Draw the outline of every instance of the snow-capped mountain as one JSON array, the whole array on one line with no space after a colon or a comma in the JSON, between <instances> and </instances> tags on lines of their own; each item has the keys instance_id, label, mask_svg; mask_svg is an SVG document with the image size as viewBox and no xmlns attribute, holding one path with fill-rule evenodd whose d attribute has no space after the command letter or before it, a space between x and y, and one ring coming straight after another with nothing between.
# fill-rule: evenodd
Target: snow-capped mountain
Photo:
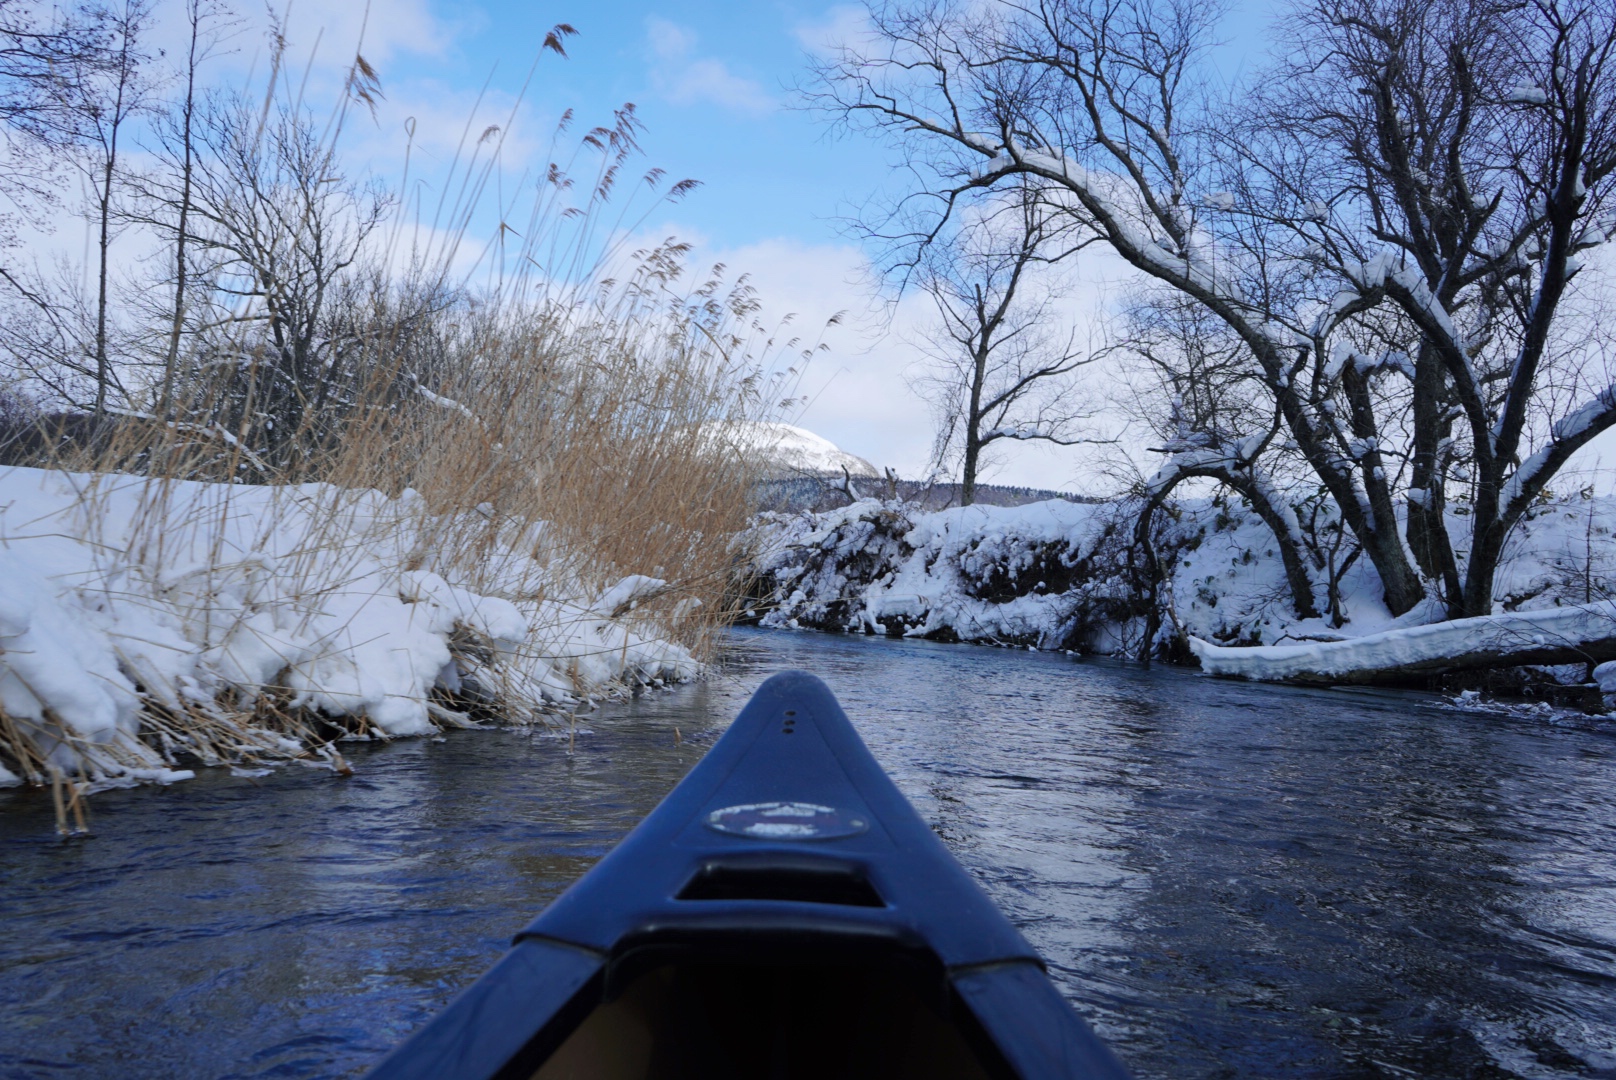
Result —
<instances>
[{"instance_id":1,"label":"snow-capped mountain","mask_svg":"<svg viewBox=\"0 0 1616 1080\"><path fill-rule=\"evenodd\" d=\"M768 462L770 474L781 478L802 475L840 475L844 467L854 477L880 477L880 472L867 460L843 450L829 440L805 428L780 422L749 421L731 424L725 432L748 452L762 455Z\"/></svg>"}]
</instances>

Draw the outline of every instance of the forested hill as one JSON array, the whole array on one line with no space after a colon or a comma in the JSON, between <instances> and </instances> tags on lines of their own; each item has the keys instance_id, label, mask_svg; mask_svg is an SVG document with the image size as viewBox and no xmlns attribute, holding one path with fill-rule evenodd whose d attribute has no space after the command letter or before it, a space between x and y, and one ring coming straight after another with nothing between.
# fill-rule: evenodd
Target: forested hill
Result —
<instances>
[{"instance_id":1,"label":"forested hill","mask_svg":"<svg viewBox=\"0 0 1616 1080\"><path fill-rule=\"evenodd\" d=\"M850 498L841 487L842 479L810 474L787 478L766 480L759 485L761 510L779 512L810 511L821 512L848 504ZM979 505L1011 507L1052 500L1084 504L1097 504L1107 501L1099 497L1049 489L977 483L974 502ZM960 485L956 483L934 483L900 479L896 483L896 498L927 512L960 505ZM888 481L870 478L852 477L854 491L861 496L886 498L891 496Z\"/></svg>"}]
</instances>

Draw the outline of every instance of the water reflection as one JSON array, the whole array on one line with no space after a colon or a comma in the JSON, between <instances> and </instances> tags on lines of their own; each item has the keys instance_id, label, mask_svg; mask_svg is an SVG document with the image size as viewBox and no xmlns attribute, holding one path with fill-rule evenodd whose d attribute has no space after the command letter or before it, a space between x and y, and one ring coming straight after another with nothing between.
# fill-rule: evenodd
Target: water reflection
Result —
<instances>
[{"instance_id":1,"label":"water reflection","mask_svg":"<svg viewBox=\"0 0 1616 1080\"><path fill-rule=\"evenodd\" d=\"M212 775L163 791L110 792L96 798L95 840L65 845L51 837L48 794L0 794L0 1076L326 1076L358 1071L493 961L513 932L631 828L689 768L766 674L791 666L823 675L906 794L1047 957L1066 991L1142 1076L1616 1076L1616 739L1602 722L1569 727L1450 711L1415 696L1271 689L1038 653L744 632L721 679L598 712L575 741L495 731L360 749L353 779L290 768L258 781Z\"/></svg>"}]
</instances>

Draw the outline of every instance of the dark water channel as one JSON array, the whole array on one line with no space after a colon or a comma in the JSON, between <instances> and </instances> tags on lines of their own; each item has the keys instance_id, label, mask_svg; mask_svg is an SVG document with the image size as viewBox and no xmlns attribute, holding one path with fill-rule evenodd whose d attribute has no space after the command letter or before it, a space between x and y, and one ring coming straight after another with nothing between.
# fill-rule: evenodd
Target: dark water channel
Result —
<instances>
[{"instance_id":1,"label":"dark water channel","mask_svg":"<svg viewBox=\"0 0 1616 1080\"><path fill-rule=\"evenodd\" d=\"M1616 1077L1616 723L1560 723L1455 711L1418 696L1267 688L1051 655L967 647L744 632L722 678L596 712L576 741L495 731L355 748L352 779L293 766L256 780L215 773L166 789L107 792L95 798L92 840L56 841L48 793L0 793L0 1077L312 1077L355 1073L423 1021L497 957L509 936L616 841L682 777L767 673L799 666L822 674L900 787L1048 959L1068 995L1141 1077Z\"/></svg>"}]
</instances>

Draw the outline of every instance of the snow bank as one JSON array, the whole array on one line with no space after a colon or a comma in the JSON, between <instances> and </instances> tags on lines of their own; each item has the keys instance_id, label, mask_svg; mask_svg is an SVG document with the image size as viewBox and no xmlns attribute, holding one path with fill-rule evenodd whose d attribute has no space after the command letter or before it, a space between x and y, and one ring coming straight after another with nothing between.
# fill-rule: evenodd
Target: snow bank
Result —
<instances>
[{"instance_id":1,"label":"snow bank","mask_svg":"<svg viewBox=\"0 0 1616 1080\"><path fill-rule=\"evenodd\" d=\"M1133 654L1144 619L1125 551L1133 523L1124 505L1046 501L1014 507L975 506L925 513L905 503L866 501L819 514L764 515L754 531L763 586L758 597L764 625ZM1215 640L1246 640L1281 626L1285 577L1265 528L1257 518L1205 500L1181 507L1159 546L1164 563L1173 568L1166 594L1175 597L1173 618L1190 631ZM1385 620L1384 609L1369 601L1364 615Z\"/></svg>"},{"instance_id":2,"label":"snow bank","mask_svg":"<svg viewBox=\"0 0 1616 1080\"><path fill-rule=\"evenodd\" d=\"M761 584L755 597L764 625L914 636L1137 656L1149 621L1128 551L1133 529L1132 507L1123 503L1091 505L1054 501L1009 508L977 506L926 513L909 504L867 500L825 513L763 514L754 530ZM1578 497L1536 507L1511 535L1497 579L1497 621L1481 627L1444 623L1441 606L1429 600L1395 620L1386 610L1369 560L1357 559L1340 580L1340 619L1296 619L1279 557L1266 524L1236 499L1177 499L1159 515L1154 547L1167 577L1159 591L1157 651L1188 641L1209 668L1278 679L1314 672L1337 676L1364 664L1435 663L1446 649L1456 658L1513 640L1513 652L1528 652L1536 635L1550 654L1583 633L1607 639L1602 602L1616 595L1616 499ZM1463 536L1464 519L1455 515L1451 532Z\"/></svg>"},{"instance_id":3,"label":"snow bank","mask_svg":"<svg viewBox=\"0 0 1616 1080\"><path fill-rule=\"evenodd\" d=\"M908 504L867 500L820 514L765 515L754 532L765 588L765 625L1057 647L1074 633L1070 623L1083 604L1082 565L1106 530L1098 506L1053 500L1016 507L973 506L923 514Z\"/></svg>"},{"instance_id":4,"label":"snow bank","mask_svg":"<svg viewBox=\"0 0 1616 1080\"><path fill-rule=\"evenodd\" d=\"M487 516L433 517L413 491L396 498L322 485L255 487L0 468L0 723L11 763L37 779L52 768L98 781L175 779L189 774L171 768L182 751L208 762L308 753L306 734L252 718L267 707L280 718L311 710L354 734L418 735L464 719L433 698L469 694L517 720L620 683L691 679L698 666L683 646L641 636L613 617L614 609L551 573L535 557L535 530L515 534ZM602 594L617 601L644 595L652 579L634 577ZM470 532L483 554L471 567L447 554Z\"/></svg>"}]
</instances>

